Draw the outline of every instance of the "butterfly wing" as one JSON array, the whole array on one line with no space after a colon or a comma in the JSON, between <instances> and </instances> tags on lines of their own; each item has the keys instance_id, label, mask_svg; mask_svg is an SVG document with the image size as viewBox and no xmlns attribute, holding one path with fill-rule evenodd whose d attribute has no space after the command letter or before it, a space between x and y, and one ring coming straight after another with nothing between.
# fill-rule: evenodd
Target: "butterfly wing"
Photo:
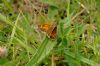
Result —
<instances>
[{"instance_id":1,"label":"butterfly wing","mask_svg":"<svg viewBox=\"0 0 100 66\"><path fill-rule=\"evenodd\" d=\"M48 33L48 35L51 39L55 39L57 35L57 27L55 27L52 32Z\"/></svg>"},{"instance_id":2,"label":"butterfly wing","mask_svg":"<svg viewBox=\"0 0 100 66\"><path fill-rule=\"evenodd\" d=\"M42 31L46 32L49 38L54 39L56 38L57 34L57 23L53 23L51 24L46 24L38 25L39 29Z\"/></svg>"},{"instance_id":3,"label":"butterfly wing","mask_svg":"<svg viewBox=\"0 0 100 66\"><path fill-rule=\"evenodd\" d=\"M55 22L50 25L52 26L50 26L48 31L47 32L47 33L51 33L55 28L56 27L57 29L57 23Z\"/></svg>"},{"instance_id":4,"label":"butterfly wing","mask_svg":"<svg viewBox=\"0 0 100 66\"><path fill-rule=\"evenodd\" d=\"M47 32L49 30L50 26L50 24L40 24L42 25L38 25L38 28L42 31Z\"/></svg>"}]
</instances>

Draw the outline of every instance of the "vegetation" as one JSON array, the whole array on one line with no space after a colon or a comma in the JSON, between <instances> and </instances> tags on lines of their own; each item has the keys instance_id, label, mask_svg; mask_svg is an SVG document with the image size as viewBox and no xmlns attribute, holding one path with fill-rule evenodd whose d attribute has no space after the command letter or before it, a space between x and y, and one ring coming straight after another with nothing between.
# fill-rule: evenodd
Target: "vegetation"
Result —
<instances>
[{"instance_id":1,"label":"vegetation","mask_svg":"<svg viewBox=\"0 0 100 66\"><path fill-rule=\"evenodd\" d=\"M100 19L100 0L0 0L0 66L100 66ZM42 25L43 24L53 24L55 25L51 25L50 29L47 30L51 30L48 32L41 30L38 25ZM50 38L51 32L55 31L52 34L53 35L58 35L54 38ZM48 28L49 28L49 26L47 27Z\"/></svg>"}]
</instances>

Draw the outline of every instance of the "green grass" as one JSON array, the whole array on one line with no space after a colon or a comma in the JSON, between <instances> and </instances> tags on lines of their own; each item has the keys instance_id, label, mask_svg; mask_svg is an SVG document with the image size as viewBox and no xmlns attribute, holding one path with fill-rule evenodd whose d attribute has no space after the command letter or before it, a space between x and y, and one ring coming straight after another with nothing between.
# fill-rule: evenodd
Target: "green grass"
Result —
<instances>
[{"instance_id":1,"label":"green grass","mask_svg":"<svg viewBox=\"0 0 100 66\"><path fill-rule=\"evenodd\" d=\"M100 29L100 12L99 14L100 8L100 1L98 0L40 0L41 2L49 5L48 9L48 13L46 15L43 11L46 7L45 8L39 7L40 3L36 6L34 2L31 2L32 0L26 2L26 5L25 5L23 0L19 1L18 1L14 3L15 0L11 0L5 1L7 0L1 0L0 3L0 46L5 47L7 48L8 56L6 57L0 57L0 66L42 66L44 63L44 66L69 66L100 66ZM41 32L37 27L37 25L42 23L46 23L48 22L57 22L57 38L53 40L50 38L48 38L47 34ZM17 7L18 5L19 7L19 8ZM38 15L37 13L38 11Z\"/></svg>"}]
</instances>

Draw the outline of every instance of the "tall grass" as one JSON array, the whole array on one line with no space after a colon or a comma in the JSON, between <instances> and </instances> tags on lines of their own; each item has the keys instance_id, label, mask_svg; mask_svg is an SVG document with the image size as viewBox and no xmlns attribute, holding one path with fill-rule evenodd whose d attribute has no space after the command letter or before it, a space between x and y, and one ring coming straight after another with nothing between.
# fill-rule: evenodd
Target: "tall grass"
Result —
<instances>
[{"instance_id":1,"label":"tall grass","mask_svg":"<svg viewBox=\"0 0 100 66\"><path fill-rule=\"evenodd\" d=\"M6 57L0 58L0 65L3 66L43 66L41 65L50 66L95 66L100 66L100 32L99 27L100 29L99 22L100 24L99 3L100 3L99 0L54 0L40 0L41 2L49 5L48 10L48 14L45 14L41 12L43 8L41 6L40 8L35 6L31 1L31 0L26 2L30 5L26 5L32 8L30 9L24 9L25 7L26 6L22 3L25 1L19 1L15 3L19 5L20 8L16 12L16 10L13 10L17 8L12 8L14 4L13 3L14 0L10 1L8 1L2 0L0 3L0 27L0 46L5 46L8 50L8 56ZM46 35L46 34L41 32L37 27L37 25L42 23L46 23L49 22L57 22L57 38L53 40ZM38 13L34 12L35 9ZM24 8L21 7L23 6ZM37 9L39 8L40 10Z\"/></svg>"}]
</instances>

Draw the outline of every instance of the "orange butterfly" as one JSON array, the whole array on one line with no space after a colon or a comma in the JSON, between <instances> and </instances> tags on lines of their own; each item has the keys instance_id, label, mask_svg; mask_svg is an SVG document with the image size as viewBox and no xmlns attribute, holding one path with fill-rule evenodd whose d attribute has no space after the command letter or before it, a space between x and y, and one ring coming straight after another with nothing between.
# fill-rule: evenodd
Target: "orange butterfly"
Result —
<instances>
[{"instance_id":1,"label":"orange butterfly","mask_svg":"<svg viewBox=\"0 0 100 66\"><path fill-rule=\"evenodd\" d=\"M53 24L49 23L45 23L45 24L38 25L38 27L41 31L46 32L49 38L54 39L56 38L57 34L57 23L51 23Z\"/></svg>"}]
</instances>

